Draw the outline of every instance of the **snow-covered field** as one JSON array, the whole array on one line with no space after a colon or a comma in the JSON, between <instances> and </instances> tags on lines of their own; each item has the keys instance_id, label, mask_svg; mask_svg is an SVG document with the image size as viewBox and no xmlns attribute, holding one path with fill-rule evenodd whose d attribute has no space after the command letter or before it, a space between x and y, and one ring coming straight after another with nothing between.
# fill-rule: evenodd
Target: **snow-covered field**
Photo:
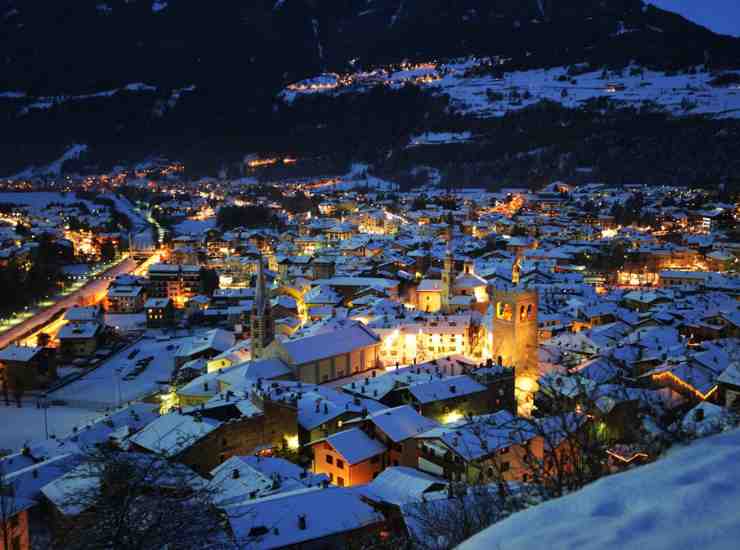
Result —
<instances>
[{"instance_id":1,"label":"snow-covered field","mask_svg":"<svg viewBox=\"0 0 740 550\"><path fill-rule=\"evenodd\" d=\"M115 204L118 211L126 215L131 220L134 231L144 232L149 228L149 224L143 215L135 209L129 200L114 193L104 193L104 197L112 200Z\"/></svg>"},{"instance_id":2,"label":"snow-covered field","mask_svg":"<svg viewBox=\"0 0 740 550\"><path fill-rule=\"evenodd\" d=\"M469 141L472 137L471 132L428 132L412 137L409 146L410 147L422 145L433 145L453 143L461 143Z\"/></svg>"},{"instance_id":3,"label":"snow-covered field","mask_svg":"<svg viewBox=\"0 0 740 550\"><path fill-rule=\"evenodd\" d=\"M116 327L122 330L130 330L145 327L146 323L146 313L122 314L117 314L105 313L104 323L109 326Z\"/></svg>"},{"instance_id":4,"label":"snow-covered field","mask_svg":"<svg viewBox=\"0 0 740 550\"><path fill-rule=\"evenodd\" d=\"M177 234L194 235L200 235L205 232L216 227L217 219L215 217L203 220L185 220L175 225L175 230Z\"/></svg>"},{"instance_id":5,"label":"snow-covered field","mask_svg":"<svg viewBox=\"0 0 740 550\"><path fill-rule=\"evenodd\" d=\"M177 351L186 338L182 337L164 340L159 340L152 336L147 336L117 354L100 366L83 377L56 391L52 395L53 399L63 400L74 406L97 408L113 407L126 402L140 399L159 390L162 383L166 383L170 379L174 366L174 357ZM133 379L125 379L137 367L136 362L147 357L153 358L145 370ZM128 359L133 350L139 350L135 356Z\"/></svg>"},{"instance_id":6,"label":"snow-covered field","mask_svg":"<svg viewBox=\"0 0 740 550\"><path fill-rule=\"evenodd\" d=\"M514 515L482 532L460 546L460 550L529 550L533 548L600 550L648 549L653 550L727 550L740 548L740 428L729 432L699 440L687 447L675 448L664 458L652 464L602 479L571 495L539 505Z\"/></svg>"},{"instance_id":7,"label":"snow-covered field","mask_svg":"<svg viewBox=\"0 0 740 550\"><path fill-rule=\"evenodd\" d=\"M44 413L43 409L36 408L35 401L25 400L21 409L15 406L7 407L0 401L0 417L2 421L0 425L0 450L16 450L31 440L45 439ZM51 406L47 411L49 435L63 436L71 432L73 428L100 415L97 411L79 408Z\"/></svg>"},{"instance_id":8,"label":"snow-covered field","mask_svg":"<svg viewBox=\"0 0 740 550\"><path fill-rule=\"evenodd\" d=\"M603 80L601 72L596 71L576 76L564 82L557 79L566 74L566 67L507 73L501 81L489 76L474 78L461 78L461 71L467 68L465 64L449 66L450 72L440 80L430 83L430 86L449 96L453 104L462 111L477 116L502 116L508 112L521 109L547 99L575 109L589 100L602 97L632 105L637 105L653 102L675 115L710 114L720 117L740 117L740 89L711 87L708 83L713 77L708 73L668 75L644 69L642 74L630 75L629 68L624 71L623 76L609 76ZM503 99L490 101L487 94L488 89L503 95ZM684 107L694 105L690 110Z\"/></svg>"},{"instance_id":9,"label":"snow-covered field","mask_svg":"<svg viewBox=\"0 0 740 550\"><path fill-rule=\"evenodd\" d=\"M315 85L311 79L286 88L280 95L287 103L304 94L327 93L332 94L366 90L379 83L396 88L410 81L449 96L453 106L463 113L480 117L495 117L530 106L543 100L550 100L572 108L579 107L589 100L602 97L632 105L640 105L650 101L675 115L706 114L721 117L740 117L740 87L710 87L709 82L714 76L706 72L670 75L637 67L627 67L620 76L612 73L603 78L600 70L560 80L568 72L566 67L504 73L503 79L487 73L477 76L465 76L466 72L481 64L484 60L470 59L444 64L424 64L404 70L390 71L381 70L337 76L331 85ZM488 91L503 97L489 97Z\"/></svg>"},{"instance_id":10,"label":"snow-covered field","mask_svg":"<svg viewBox=\"0 0 740 550\"><path fill-rule=\"evenodd\" d=\"M78 199L73 193L39 192L2 192L0 195L0 203L8 203L29 206L34 213L39 213L51 203L71 204L77 202L82 202L92 209L100 207L88 201Z\"/></svg>"}]
</instances>

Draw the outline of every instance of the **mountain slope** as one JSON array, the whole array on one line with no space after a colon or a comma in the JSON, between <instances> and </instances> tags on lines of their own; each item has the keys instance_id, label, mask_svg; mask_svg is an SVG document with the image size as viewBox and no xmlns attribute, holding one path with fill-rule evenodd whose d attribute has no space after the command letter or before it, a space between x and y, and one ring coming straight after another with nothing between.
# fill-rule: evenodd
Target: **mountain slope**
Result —
<instances>
[{"instance_id":1,"label":"mountain slope","mask_svg":"<svg viewBox=\"0 0 740 550\"><path fill-rule=\"evenodd\" d=\"M674 550L699 548L713 550L736 548L740 533L737 511L740 507L740 470L736 467L740 454L740 430L736 430L697 441L687 447L674 450L661 460L628 472L604 478L571 495L545 503L514 515L482 532L460 546L459 550L480 550L494 548L501 550L526 550L542 546L544 540L548 548L559 549L605 550L631 548L643 548L653 550Z\"/></svg>"},{"instance_id":2,"label":"mountain slope","mask_svg":"<svg viewBox=\"0 0 740 550\"><path fill-rule=\"evenodd\" d=\"M628 64L631 60L648 66L669 68L709 62L714 67L740 62L740 40L718 36L675 15L644 4L641 0L251 0L224 0L209 4L184 0L76 0L72 2L49 2L45 0L0 0L0 123L6 131L0 137L0 174L15 173L29 164L49 162L73 143L90 144L90 155L105 148L107 158L156 152L186 157L191 151L219 151L261 146L292 130L296 121L282 120L274 112L275 95L287 84L326 70L342 71L385 62L476 54L507 56L510 69L565 65L588 60L595 66Z\"/></svg>"}]
</instances>

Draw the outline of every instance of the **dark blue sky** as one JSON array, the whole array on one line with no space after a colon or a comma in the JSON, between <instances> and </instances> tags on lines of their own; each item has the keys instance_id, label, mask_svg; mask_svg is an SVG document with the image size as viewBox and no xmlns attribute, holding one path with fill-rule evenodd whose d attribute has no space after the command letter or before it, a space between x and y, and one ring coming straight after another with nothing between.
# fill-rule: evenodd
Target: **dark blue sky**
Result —
<instances>
[{"instance_id":1,"label":"dark blue sky","mask_svg":"<svg viewBox=\"0 0 740 550\"><path fill-rule=\"evenodd\" d=\"M648 0L646 1L663 9L676 12L693 21L704 26L717 33L740 36L740 0Z\"/></svg>"}]
</instances>

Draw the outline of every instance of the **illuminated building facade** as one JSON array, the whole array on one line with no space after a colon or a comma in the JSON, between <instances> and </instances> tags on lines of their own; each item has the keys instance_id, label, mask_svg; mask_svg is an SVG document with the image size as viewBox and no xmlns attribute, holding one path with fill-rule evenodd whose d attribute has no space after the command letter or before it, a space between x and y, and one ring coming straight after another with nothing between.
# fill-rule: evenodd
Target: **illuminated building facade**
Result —
<instances>
[{"instance_id":1,"label":"illuminated building facade","mask_svg":"<svg viewBox=\"0 0 740 550\"><path fill-rule=\"evenodd\" d=\"M183 307L188 300L202 291L202 269L196 265L154 264L149 267L148 275L150 283L148 289L148 296L152 298L171 298L176 307Z\"/></svg>"}]
</instances>

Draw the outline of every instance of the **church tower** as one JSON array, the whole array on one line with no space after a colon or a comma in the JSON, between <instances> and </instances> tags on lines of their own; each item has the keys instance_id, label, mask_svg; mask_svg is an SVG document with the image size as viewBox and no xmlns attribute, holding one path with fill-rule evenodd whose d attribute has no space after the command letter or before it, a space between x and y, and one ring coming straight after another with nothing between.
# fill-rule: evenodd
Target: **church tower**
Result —
<instances>
[{"instance_id":1,"label":"church tower","mask_svg":"<svg viewBox=\"0 0 740 550\"><path fill-rule=\"evenodd\" d=\"M447 235L447 245L442 274L442 286L440 299L441 303L441 311L444 313L449 313L451 309L451 302L453 295L453 287L455 279L455 265L454 256L452 248L453 233L452 214L450 213L448 220L448 226L446 231Z\"/></svg>"},{"instance_id":2,"label":"church tower","mask_svg":"<svg viewBox=\"0 0 740 550\"><path fill-rule=\"evenodd\" d=\"M263 356L265 348L274 340L275 332L269 295L266 288L263 257L259 256L255 298L250 318L251 338L251 356L253 360L261 358Z\"/></svg>"},{"instance_id":3,"label":"church tower","mask_svg":"<svg viewBox=\"0 0 740 550\"><path fill-rule=\"evenodd\" d=\"M538 291L519 287L512 290L493 292L492 303L494 308L492 325L492 359L498 364L515 367L517 395L521 406L525 400L531 400L532 393L536 390L539 375L538 364Z\"/></svg>"},{"instance_id":4,"label":"church tower","mask_svg":"<svg viewBox=\"0 0 740 550\"><path fill-rule=\"evenodd\" d=\"M516 286L520 284L521 272L521 259L518 255L512 267L512 284Z\"/></svg>"},{"instance_id":5,"label":"church tower","mask_svg":"<svg viewBox=\"0 0 740 550\"><path fill-rule=\"evenodd\" d=\"M444 313L449 313L451 309L451 302L453 294L453 287L455 278L454 257L451 249L448 245L444 262L444 266L442 272L442 286L440 298L441 298L441 311Z\"/></svg>"}]
</instances>

